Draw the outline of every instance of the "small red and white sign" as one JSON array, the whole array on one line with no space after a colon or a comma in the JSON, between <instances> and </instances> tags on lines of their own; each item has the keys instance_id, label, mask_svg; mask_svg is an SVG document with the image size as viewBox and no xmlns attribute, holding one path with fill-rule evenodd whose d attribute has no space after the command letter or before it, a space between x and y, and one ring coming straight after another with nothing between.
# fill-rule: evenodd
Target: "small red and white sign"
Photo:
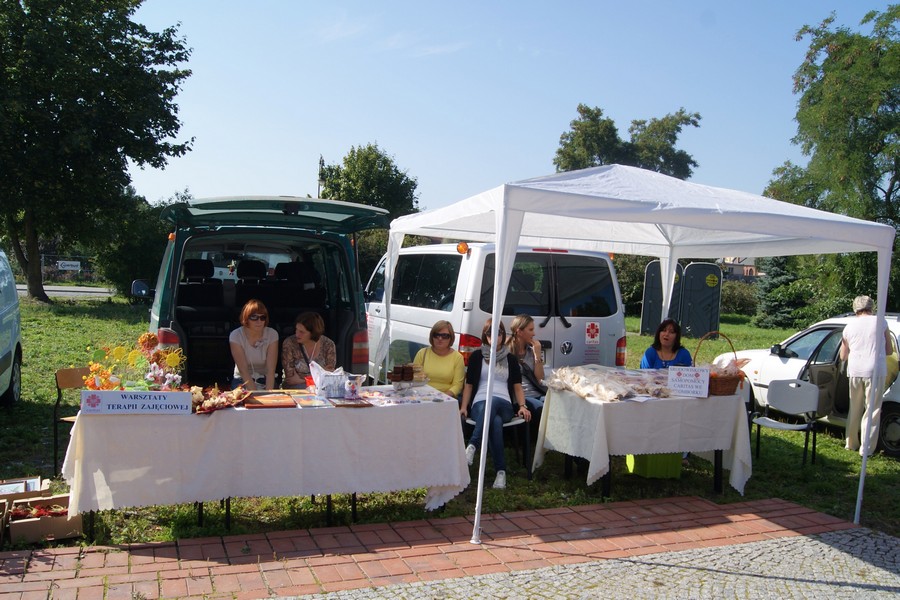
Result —
<instances>
[{"instance_id":1,"label":"small red and white sign","mask_svg":"<svg viewBox=\"0 0 900 600\"><path fill-rule=\"evenodd\" d=\"M685 367L673 366L668 369L668 386L674 395L680 396L697 397L708 397L709 375L710 371L708 368L692 367Z\"/></svg>"},{"instance_id":2,"label":"small red and white sign","mask_svg":"<svg viewBox=\"0 0 900 600\"><path fill-rule=\"evenodd\" d=\"M600 328L598 322L588 322L585 326L585 345L599 345L600 341Z\"/></svg>"}]
</instances>

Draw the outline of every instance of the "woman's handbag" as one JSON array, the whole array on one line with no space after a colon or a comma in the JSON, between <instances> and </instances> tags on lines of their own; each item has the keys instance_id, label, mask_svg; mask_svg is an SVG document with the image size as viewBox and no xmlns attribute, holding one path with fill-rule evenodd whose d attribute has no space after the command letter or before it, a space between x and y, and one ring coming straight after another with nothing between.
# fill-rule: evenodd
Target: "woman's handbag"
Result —
<instances>
[{"instance_id":1,"label":"woman's handbag","mask_svg":"<svg viewBox=\"0 0 900 600\"><path fill-rule=\"evenodd\" d=\"M523 376L527 378L530 384L543 395L546 395L548 388L539 381L531 367L523 361L524 362L520 362L521 369Z\"/></svg>"}]
</instances>

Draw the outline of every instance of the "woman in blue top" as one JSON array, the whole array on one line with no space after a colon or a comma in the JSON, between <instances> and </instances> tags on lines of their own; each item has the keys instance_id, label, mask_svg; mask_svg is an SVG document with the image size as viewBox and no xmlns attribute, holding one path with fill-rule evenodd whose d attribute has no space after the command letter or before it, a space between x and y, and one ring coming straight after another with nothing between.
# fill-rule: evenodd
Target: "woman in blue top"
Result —
<instances>
[{"instance_id":1,"label":"woman in blue top","mask_svg":"<svg viewBox=\"0 0 900 600\"><path fill-rule=\"evenodd\" d=\"M681 345L681 327L672 319L666 319L660 323L656 331L653 344L645 351L640 364L640 369L660 369L672 366L692 366L692 357L688 350ZM688 453L684 452L682 456L682 466L689 466Z\"/></svg>"},{"instance_id":2,"label":"woman in blue top","mask_svg":"<svg viewBox=\"0 0 900 600\"><path fill-rule=\"evenodd\" d=\"M671 366L692 366L692 358L690 352L681 345L681 327L672 319L665 319L658 327L656 331L653 344L645 351L640 364L640 369L656 369L667 368Z\"/></svg>"}]
</instances>

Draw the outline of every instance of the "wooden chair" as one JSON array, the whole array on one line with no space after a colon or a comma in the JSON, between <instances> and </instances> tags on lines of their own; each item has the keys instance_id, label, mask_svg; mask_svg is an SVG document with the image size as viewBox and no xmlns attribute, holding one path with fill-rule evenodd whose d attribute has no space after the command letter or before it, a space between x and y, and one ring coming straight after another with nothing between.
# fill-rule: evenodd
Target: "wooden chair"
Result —
<instances>
[{"instance_id":1,"label":"wooden chair","mask_svg":"<svg viewBox=\"0 0 900 600\"><path fill-rule=\"evenodd\" d=\"M75 420L75 416L60 416L60 410L63 397L63 390L80 389L84 387L84 379L89 375L90 371L88 367L81 367L77 368L68 368L58 369L55 374L57 393L57 397L54 409L53 417L54 433L53 454L54 462L54 476L59 474L59 466L58 455L59 443L58 438L59 424L63 422L72 424Z\"/></svg>"}]
</instances>

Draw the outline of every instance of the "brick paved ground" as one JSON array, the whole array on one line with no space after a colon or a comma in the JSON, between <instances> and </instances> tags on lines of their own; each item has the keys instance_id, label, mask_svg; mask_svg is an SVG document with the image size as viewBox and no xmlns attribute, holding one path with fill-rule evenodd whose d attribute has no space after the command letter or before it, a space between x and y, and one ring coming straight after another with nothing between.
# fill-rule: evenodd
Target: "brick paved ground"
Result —
<instances>
[{"instance_id":1,"label":"brick paved ground","mask_svg":"<svg viewBox=\"0 0 900 600\"><path fill-rule=\"evenodd\" d=\"M773 499L719 505L701 498L688 497L602 504L482 516L482 545L471 544L472 519L462 517L398 523L361 525L238 536L180 540L176 542L115 547L64 548L0 553L0 600L64 599L99 600L173 598L255 598L311 594L522 571L603 560L742 544L856 528L854 524L785 501Z\"/></svg>"}]
</instances>

